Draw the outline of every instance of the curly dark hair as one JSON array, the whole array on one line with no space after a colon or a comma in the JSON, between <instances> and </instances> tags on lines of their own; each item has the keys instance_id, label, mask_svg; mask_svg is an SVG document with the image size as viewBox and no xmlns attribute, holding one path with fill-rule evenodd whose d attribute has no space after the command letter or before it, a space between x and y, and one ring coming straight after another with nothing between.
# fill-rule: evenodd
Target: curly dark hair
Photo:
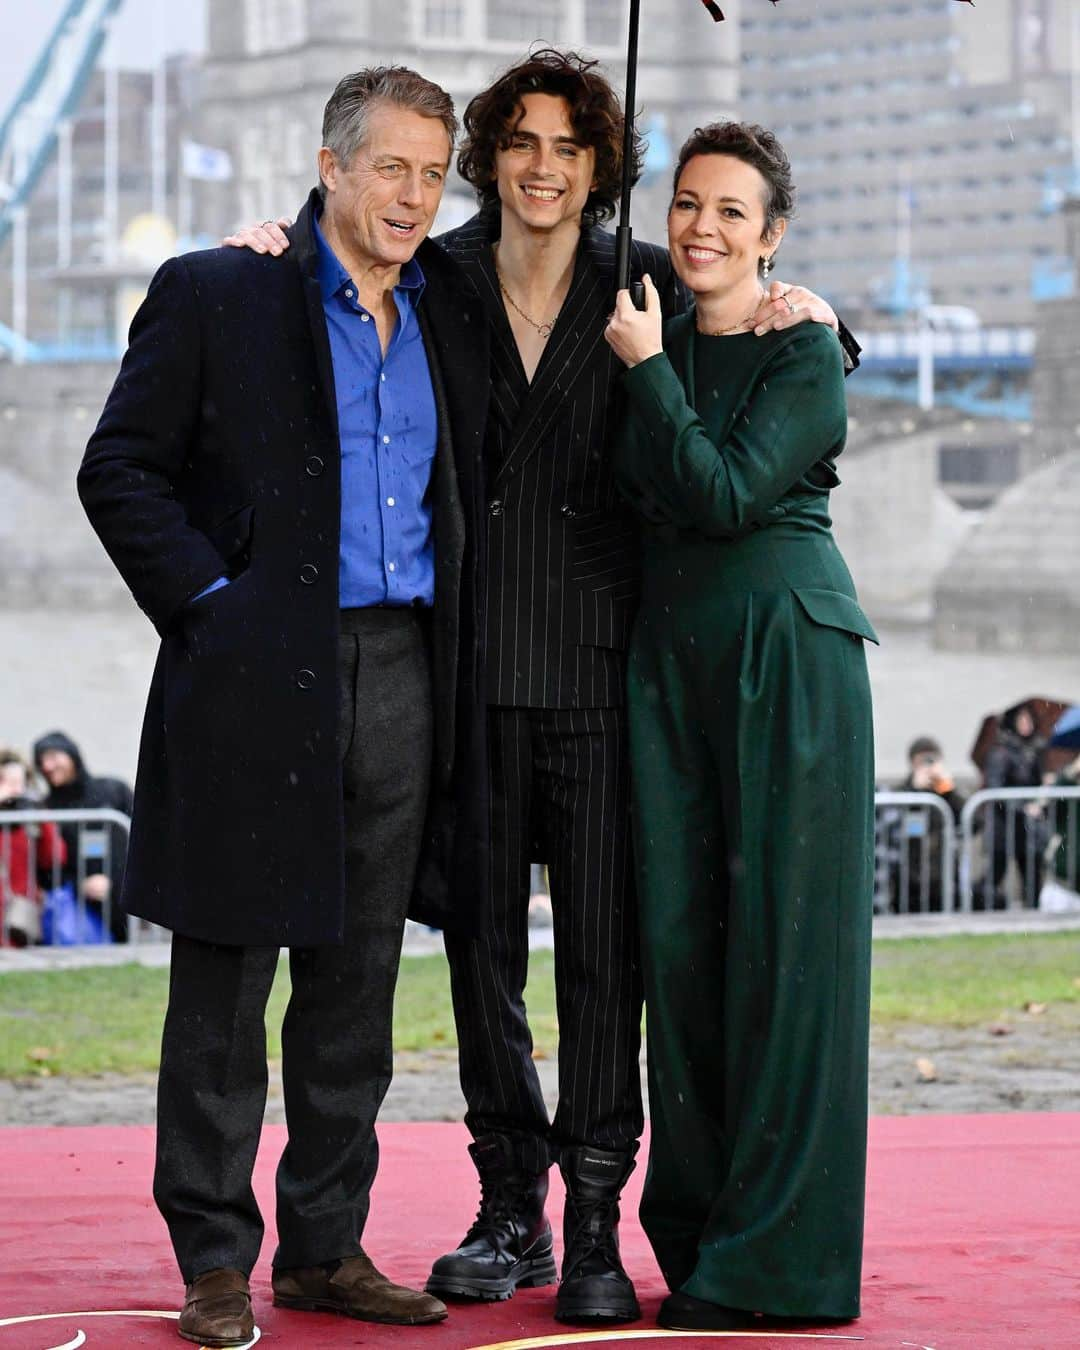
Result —
<instances>
[{"instance_id":1,"label":"curly dark hair","mask_svg":"<svg viewBox=\"0 0 1080 1350\"><path fill-rule=\"evenodd\" d=\"M766 183L765 224L762 240L770 238L779 219L790 220L795 214L795 188L792 180L790 162L781 144L772 132L760 125L729 121L714 123L695 129L680 149L673 177L673 197L677 193L681 175L689 160L703 154L727 155L745 162L759 171Z\"/></svg>"},{"instance_id":2,"label":"curly dark hair","mask_svg":"<svg viewBox=\"0 0 1080 1350\"><path fill-rule=\"evenodd\" d=\"M571 53L543 47L507 70L493 84L470 100L463 117L465 139L458 157L458 171L475 189L481 208L494 207L498 202L495 161L496 151L507 148L522 116L522 97L532 92L565 98L576 138L596 153L595 187L590 193L583 211L583 224L592 225L612 219L620 193L623 155L624 120L620 100L608 80L597 69L599 62ZM636 182L642 171L644 145L635 128L632 155L632 182Z\"/></svg>"}]
</instances>

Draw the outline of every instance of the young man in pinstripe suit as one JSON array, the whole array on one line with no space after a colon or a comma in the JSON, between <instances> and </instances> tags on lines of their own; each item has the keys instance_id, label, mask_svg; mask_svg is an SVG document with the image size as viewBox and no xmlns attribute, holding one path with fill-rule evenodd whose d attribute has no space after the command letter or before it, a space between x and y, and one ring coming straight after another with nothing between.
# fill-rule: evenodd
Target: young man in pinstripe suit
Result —
<instances>
[{"instance_id":1,"label":"young man in pinstripe suit","mask_svg":"<svg viewBox=\"0 0 1080 1350\"><path fill-rule=\"evenodd\" d=\"M563 1265L555 1316L571 1322L635 1320L641 1313L617 1249L618 1199L633 1164L643 1124L638 1058L642 1001L630 842L627 738L623 702L626 650L638 595L636 528L618 503L609 458L622 367L603 338L615 293L614 242L598 225L612 217L620 179L623 124L618 98L591 61L542 50L510 70L469 104L459 168L479 193L481 213L439 240L471 278L487 309L491 351L491 399L485 445L488 485L488 590L486 614L493 873L490 920L478 936L446 935L472 1155L481 1180L481 1209L458 1249L436 1260L426 1289L445 1298L497 1300L556 1279L551 1232L544 1213L550 1164L558 1160L566 1185ZM559 1030L559 1102L550 1122L537 1077L523 998L528 956L529 863L547 862L552 892ZM632 263L634 280L649 272L670 316L686 302L664 248L636 243ZM782 287L760 318L768 326L809 318L836 323L830 307L808 292ZM234 239L279 252L281 235L253 227Z\"/></svg>"},{"instance_id":2,"label":"young man in pinstripe suit","mask_svg":"<svg viewBox=\"0 0 1080 1350\"><path fill-rule=\"evenodd\" d=\"M638 594L636 532L616 497L608 453L616 421L619 367L603 338L615 291L614 239L596 226L613 215L621 167L623 121L617 96L592 63L554 51L539 51L509 71L468 105L459 169L479 193L481 214L439 240L472 279L488 309L493 382L485 450L489 488L487 647L493 874L491 923L479 937L446 936L471 1146L483 1189L480 1213L458 1249L436 1261L426 1289L446 1297L500 1299L555 1279L551 1231L543 1212L550 1162L558 1161L566 1186L563 1264L555 1316L564 1321L624 1321L641 1316L634 1291L618 1257L618 1196L633 1167L643 1122L638 1060L642 1001L630 842L627 749L623 700L626 649ZM534 1066L523 998L528 954L528 876L533 858L547 862L551 881L559 1035L559 1101L550 1124ZM650 273L668 316L686 304L665 250L639 243L633 259L634 277ZM803 292L804 317L835 321L825 303ZM782 301L761 316L771 325L794 310Z\"/></svg>"}]
</instances>

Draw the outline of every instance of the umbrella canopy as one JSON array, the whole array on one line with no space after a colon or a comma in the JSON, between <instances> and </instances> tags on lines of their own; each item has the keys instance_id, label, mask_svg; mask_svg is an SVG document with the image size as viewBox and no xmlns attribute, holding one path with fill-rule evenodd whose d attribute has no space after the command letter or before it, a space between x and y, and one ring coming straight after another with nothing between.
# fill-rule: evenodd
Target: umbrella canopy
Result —
<instances>
[{"instance_id":1,"label":"umbrella canopy","mask_svg":"<svg viewBox=\"0 0 1080 1350\"><path fill-rule=\"evenodd\" d=\"M1071 702L1039 696L1032 696L1018 701L1002 713L988 714L983 720L970 753L973 762L982 771L989 751L997 735L1002 719L1006 714L1026 705L1031 711L1036 727L1036 735L1047 740L1051 735L1059 718L1072 706Z\"/></svg>"},{"instance_id":2,"label":"umbrella canopy","mask_svg":"<svg viewBox=\"0 0 1080 1350\"><path fill-rule=\"evenodd\" d=\"M1080 750L1080 705L1073 705L1064 712L1054 724L1048 744L1049 748L1073 750Z\"/></svg>"}]
</instances>

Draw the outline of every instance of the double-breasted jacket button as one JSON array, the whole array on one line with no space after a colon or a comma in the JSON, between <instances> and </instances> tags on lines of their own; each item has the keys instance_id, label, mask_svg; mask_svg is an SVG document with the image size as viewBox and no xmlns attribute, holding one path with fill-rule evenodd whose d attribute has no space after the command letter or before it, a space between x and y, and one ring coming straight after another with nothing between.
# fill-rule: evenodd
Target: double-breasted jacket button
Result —
<instances>
[{"instance_id":1,"label":"double-breasted jacket button","mask_svg":"<svg viewBox=\"0 0 1080 1350\"><path fill-rule=\"evenodd\" d=\"M569 504L563 504L560 509L563 516L568 519L573 518L576 514L575 508Z\"/></svg>"},{"instance_id":2,"label":"double-breasted jacket button","mask_svg":"<svg viewBox=\"0 0 1080 1350\"><path fill-rule=\"evenodd\" d=\"M319 455L309 455L305 462L305 471L308 476L317 477L323 473L325 466L324 460Z\"/></svg>"},{"instance_id":3,"label":"double-breasted jacket button","mask_svg":"<svg viewBox=\"0 0 1080 1350\"><path fill-rule=\"evenodd\" d=\"M306 585L311 585L315 583L319 576L318 567L312 563L304 563L300 569L299 576L302 583Z\"/></svg>"},{"instance_id":4,"label":"double-breasted jacket button","mask_svg":"<svg viewBox=\"0 0 1080 1350\"><path fill-rule=\"evenodd\" d=\"M501 499L494 499L489 504L489 513L493 516L497 516L501 514L503 510L503 503Z\"/></svg>"},{"instance_id":5,"label":"double-breasted jacket button","mask_svg":"<svg viewBox=\"0 0 1080 1350\"><path fill-rule=\"evenodd\" d=\"M295 674L295 683L301 689L305 690L310 689L314 686L316 679L315 673L311 670L307 668L302 668Z\"/></svg>"}]
</instances>

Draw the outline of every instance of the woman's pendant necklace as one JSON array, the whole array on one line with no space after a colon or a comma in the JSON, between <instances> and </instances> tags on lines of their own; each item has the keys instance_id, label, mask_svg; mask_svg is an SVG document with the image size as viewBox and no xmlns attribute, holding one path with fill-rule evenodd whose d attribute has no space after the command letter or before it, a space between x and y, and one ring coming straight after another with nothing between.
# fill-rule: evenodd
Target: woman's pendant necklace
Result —
<instances>
[{"instance_id":1,"label":"woman's pendant necklace","mask_svg":"<svg viewBox=\"0 0 1080 1350\"><path fill-rule=\"evenodd\" d=\"M765 291L759 289L759 295L753 311L743 319L729 327L718 330L708 330L699 328L699 331L708 336L724 336L740 331L752 320L765 297Z\"/></svg>"}]
</instances>

